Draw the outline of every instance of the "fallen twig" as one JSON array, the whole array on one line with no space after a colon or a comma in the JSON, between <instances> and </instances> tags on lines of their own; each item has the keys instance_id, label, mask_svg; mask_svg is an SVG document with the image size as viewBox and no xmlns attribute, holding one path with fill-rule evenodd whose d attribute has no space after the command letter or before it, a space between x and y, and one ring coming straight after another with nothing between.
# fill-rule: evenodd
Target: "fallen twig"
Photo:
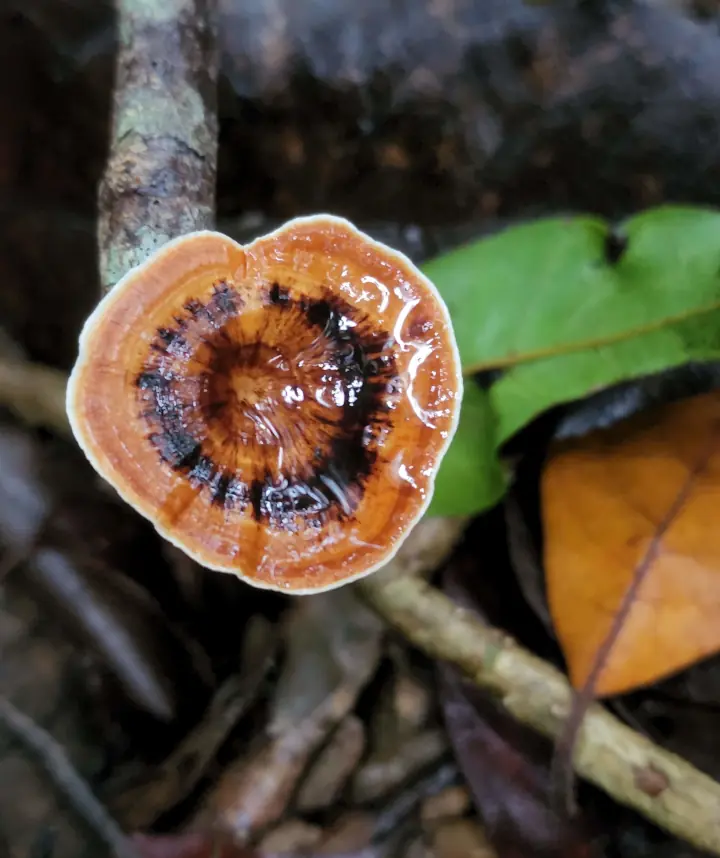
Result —
<instances>
[{"instance_id":1,"label":"fallen twig","mask_svg":"<svg viewBox=\"0 0 720 858\"><path fill-rule=\"evenodd\" d=\"M119 858L140 858L139 853L92 791L90 787L77 771L61 746L43 729L5 698L0 696L0 722L43 766L58 789L98 838Z\"/></svg>"},{"instance_id":2,"label":"fallen twig","mask_svg":"<svg viewBox=\"0 0 720 858\"><path fill-rule=\"evenodd\" d=\"M0 358L0 406L5 406L24 422L30 426L46 428L64 437L71 437L69 423L65 408L65 390L67 378L61 371L50 367L21 360Z\"/></svg>"},{"instance_id":3,"label":"fallen twig","mask_svg":"<svg viewBox=\"0 0 720 858\"><path fill-rule=\"evenodd\" d=\"M265 738L227 767L206 798L194 824L230 832L237 843L251 842L259 832L282 817L310 761L325 744L332 733L354 708L361 693L376 670L381 658L385 626L354 592L345 587L296 601L288 618L284 662L269 707L269 719L265 729Z\"/></svg>"}]
</instances>

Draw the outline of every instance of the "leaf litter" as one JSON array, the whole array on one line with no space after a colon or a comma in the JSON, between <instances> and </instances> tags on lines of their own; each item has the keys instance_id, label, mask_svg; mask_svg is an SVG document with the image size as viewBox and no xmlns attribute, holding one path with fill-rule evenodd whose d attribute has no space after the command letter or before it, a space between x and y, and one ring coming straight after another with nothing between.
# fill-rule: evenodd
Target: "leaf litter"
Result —
<instances>
[{"instance_id":1,"label":"leaf litter","mask_svg":"<svg viewBox=\"0 0 720 858\"><path fill-rule=\"evenodd\" d=\"M576 688L589 687L593 696L621 693L658 680L720 650L720 637L716 620L720 597L720 543L715 525L716 508L720 493L720 394L712 393L674 403L556 450L543 474L542 501L548 600L557 632L568 662L571 678Z\"/></svg>"},{"instance_id":2,"label":"leaf litter","mask_svg":"<svg viewBox=\"0 0 720 858\"><path fill-rule=\"evenodd\" d=\"M176 714L177 698L174 690L183 672L188 679L201 667L195 657L195 647L170 623L150 593L118 568L118 560L134 543L127 516L107 501L103 503L89 491L79 491L77 478L70 480L75 463L58 461L29 433L7 424L0 431L0 536L8 549L27 557L25 574L35 593L64 618L67 627L101 658L134 703L159 720L170 721ZM116 525L111 532L106 529L110 515ZM74 486L71 493L58 487Z\"/></svg>"}]
</instances>

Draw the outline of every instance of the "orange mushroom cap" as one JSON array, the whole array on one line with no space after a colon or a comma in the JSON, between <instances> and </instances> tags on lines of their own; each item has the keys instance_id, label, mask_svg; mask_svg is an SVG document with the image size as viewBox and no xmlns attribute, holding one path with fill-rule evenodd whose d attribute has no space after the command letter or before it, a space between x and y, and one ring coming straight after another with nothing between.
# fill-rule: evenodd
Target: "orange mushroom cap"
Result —
<instances>
[{"instance_id":1,"label":"orange mushroom cap","mask_svg":"<svg viewBox=\"0 0 720 858\"><path fill-rule=\"evenodd\" d=\"M215 232L196 232L170 242L129 273L100 302L81 332L79 354L68 385L67 408L74 434L93 466L129 504L152 522L160 534L207 568L234 573L254 586L301 594L330 589L374 571L393 556L431 500L435 473L457 427L463 388L460 360L448 311L432 283L403 255L366 236L344 219L322 215L297 219L246 246Z\"/></svg>"}]
</instances>

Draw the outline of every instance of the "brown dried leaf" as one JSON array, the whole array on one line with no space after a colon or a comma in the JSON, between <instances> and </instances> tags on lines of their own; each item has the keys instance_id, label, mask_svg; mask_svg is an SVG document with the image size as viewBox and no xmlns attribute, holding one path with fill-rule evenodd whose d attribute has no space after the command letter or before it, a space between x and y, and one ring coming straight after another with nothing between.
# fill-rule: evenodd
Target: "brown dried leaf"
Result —
<instances>
[{"instance_id":1,"label":"brown dried leaf","mask_svg":"<svg viewBox=\"0 0 720 858\"><path fill-rule=\"evenodd\" d=\"M555 627L565 654L572 682L587 697L622 693L665 677L720 650L718 615L720 607L720 541L716 524L716 505L720 490L720 395L717 391L668 405L560 447L549 461L542 478L542 502L548 599Z\"/></svg>"},{"instance_id":2,"label":"brown dried leaf","mask_svg":"<svg viewBox=\"0 0 720 858\"><path fill-rule=\"evenodd\" d=\"M547 742L500 711L488 696L459 679L452 669L440 667L441 695L446 724L458 764L466 779L489 840L501 858L594 858L599 854L579 823L568 819L553 808L550 789L549 766L551 748Z\"/></svg>"}]
</instances>

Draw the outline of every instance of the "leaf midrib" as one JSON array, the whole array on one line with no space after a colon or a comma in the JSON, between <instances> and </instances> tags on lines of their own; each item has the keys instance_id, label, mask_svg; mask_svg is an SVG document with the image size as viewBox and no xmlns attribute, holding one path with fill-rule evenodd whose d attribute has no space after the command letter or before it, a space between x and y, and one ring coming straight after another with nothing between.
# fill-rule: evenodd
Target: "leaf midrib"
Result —
<instances>
[{"instance_id":1,"label":"leaf midrib","mask_svg":"<svg viewBox=\"0 0 720 858\"><path fill-rule=\"evenodd\" d=\"M463 367L463 375L470 376L480 372L517 366L521 364L549 358L561 356L614 344L635 338L715 311L720 310L720 298L710 303L633 328L600 337L578 341L570 341L562 344L520 353L510 354L487 360L477 362Z\"/></svg>"}]
</instances>

